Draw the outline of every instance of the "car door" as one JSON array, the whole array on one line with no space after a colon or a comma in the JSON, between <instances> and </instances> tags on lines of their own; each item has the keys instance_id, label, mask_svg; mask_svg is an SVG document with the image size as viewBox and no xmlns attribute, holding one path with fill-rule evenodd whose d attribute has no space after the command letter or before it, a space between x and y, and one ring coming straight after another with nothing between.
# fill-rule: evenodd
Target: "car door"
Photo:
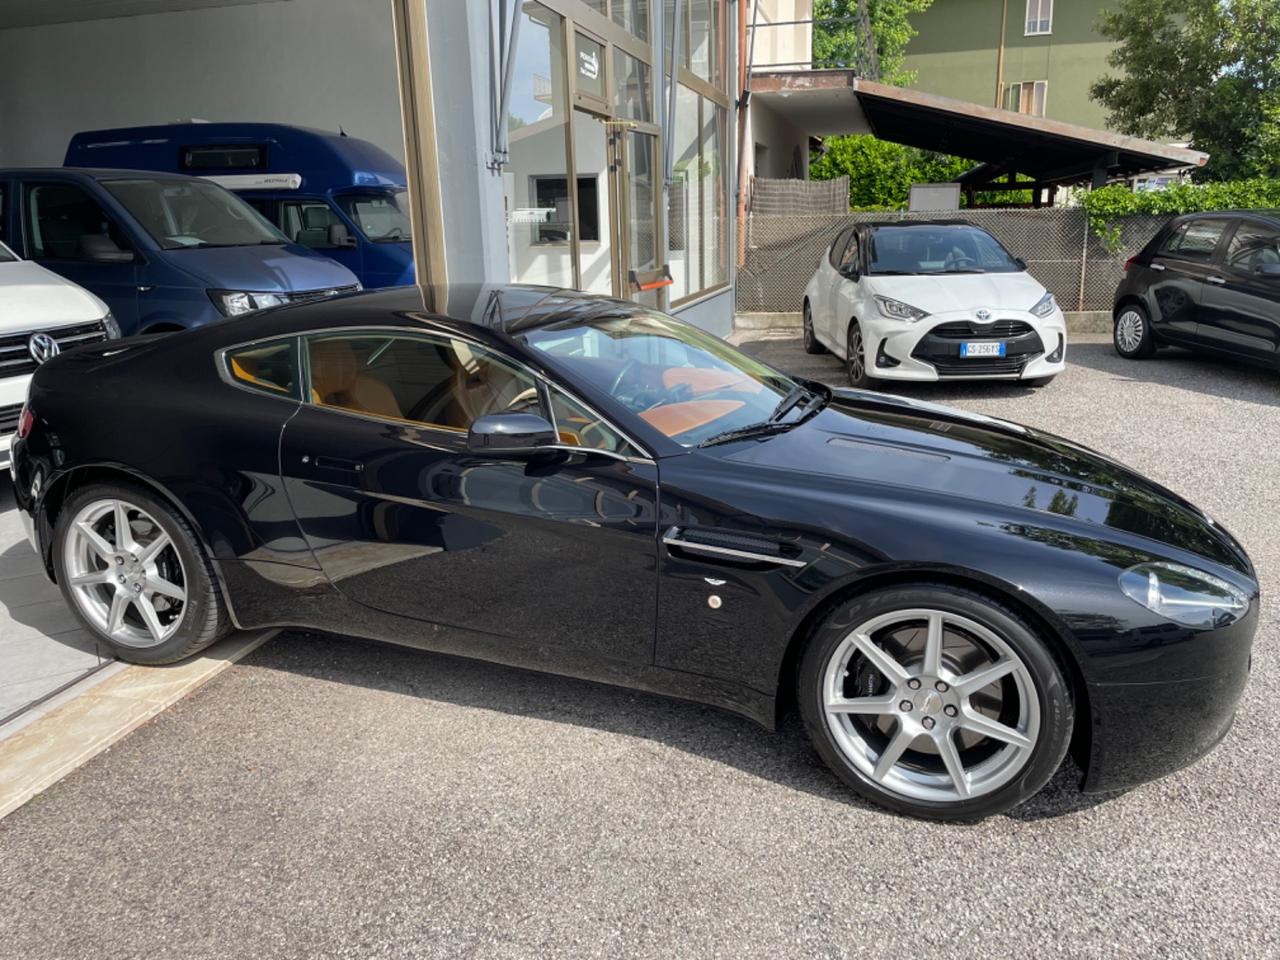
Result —
<instances>
[{"instance_id":1,"label":"car door","mask_svg":"<svg viewBox=\"0 0 1280 960\"><path fill-rule=\"evenodd\" d=\"M819 265L816 285L818 302L814 307L813 319L815 331L822 342L828 345L832 343L830 332L832 326L833 306L832 302L833 284L838 275L838 265L852 228L846 228L838 233Z\"/></svg>"},{"instance_id":2,"label":"car door","mask_svg":"<svg viewBox=\"0 0 1280 960\"><path fill-rule=\"evenodd\" d=\"M282 432L281 474L302 530L321 568L339 591L360 604L455 631L479 632L508 643L628 662L651 663L656 599L656 465L578 403L491 349L457 334L363 330L307 337L308 400ZM477 415L507 411L545 411L550 407L566 449L522 459L504 459L468 453L466 428Z\"/></svg>"},{"instance_id":3,"label":"car door","mask_svg":"<svg viewBox=\"0 0 1280 960\"><path fill-rule=\"evenodd\" d=\"M1225 246L1219 269L1207 276L1198 336L1207 345L1263 361L1274 361L1280 353L1280 277L1273 271L1280 271L1280 227L1260 220L1242 219L1235 224Z\"/></svg>"},{"instance_id":4,"label":"car door","mask_svg":"<svg viewBox=\"0 0 1280 960\"><path fill-rule=\"evenodd\" d=\"M362 277L363 261L361 248L345 222L325 198L284 199L280 205L280 228L289 240L337 261L357 275ZM348 236L347 246L336 246L330 242L330 228L335 225L341 226Z\"/></svg>"},{"instance_id":5,"label":"car door","mask_svg":"<svg viewBox=\"0 0 1280 960\"><path fill-rule=\"evenodd\" d=\"M861 233L855 229L851 233L835 269L829 297L832 306L831 323L829 329L830 342L835 345L837 354L843 357L846 352L849 321L858 314L856 305L861 259Z\"/></svg>"},{"instance_id":6,"label":"car door","mask_svg":"<svg viewBox=\"0 0 1280 960\"><path fill-rule=\"evenodd\" d=\"M1149 287L1153 309L1152 324L1171 340L1197 342L1199 318L1207 278L1216 271L1215 258L1231 222L1229 218L1191 218L1172 230L1153 256L1150 266L1152 277Z\"/></svg>"},{"instance_id":7,"label":"car door","mask_svg":"<svg viewBox=\"0 0 1280 960\"><path fill-rule=\"evenodd\" d=\"M123 329L129 333L136 328L137 319L139 262L133 245L122 227L83 186L69 181L33 180L22 183L24 254L30 259L92 292L105 302Z\"/></svg>"}]
</instances>

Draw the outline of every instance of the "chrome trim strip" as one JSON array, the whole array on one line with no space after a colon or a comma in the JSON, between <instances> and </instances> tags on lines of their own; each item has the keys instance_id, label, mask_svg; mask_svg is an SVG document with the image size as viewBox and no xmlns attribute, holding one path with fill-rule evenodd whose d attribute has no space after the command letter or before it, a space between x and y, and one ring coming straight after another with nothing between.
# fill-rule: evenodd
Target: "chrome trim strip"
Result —
<instances>
[{"instance_id":1,"label":"chrome trim strip","mask_svg":"<svg viewBox=\"0 0 1280 960\"><path fill-rule=\"evenodd\" d=\"M759 554L735 549L692 542L679 538L679 528L673 526L665 532L661 540L665 545L674 546L693 552L702 552L756 562L761 562L797 568L808 566L809 561L805 560Z\"/></svg>"}]
</instances>

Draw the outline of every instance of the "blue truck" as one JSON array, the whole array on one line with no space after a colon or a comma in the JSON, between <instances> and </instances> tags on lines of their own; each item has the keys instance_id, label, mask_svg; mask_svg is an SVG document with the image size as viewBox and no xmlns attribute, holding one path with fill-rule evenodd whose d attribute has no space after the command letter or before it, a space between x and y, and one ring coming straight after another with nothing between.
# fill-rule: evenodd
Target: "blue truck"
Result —
<instances>
[{"instance_id":1,"label":"blue truck","mask_svg":"<svg viewBox=\"0 0 1280 960\"><path fill-rule=\"evenodd\" d=\"M277 123L184 122L180 123L80 132L71 138L64 161L66 167L146 169L201 177L214 181L240 196L294 243L335 260L354 272L366 289L414 283L414 275L404 165L372 143L343 134Z\"/></svg>"},{"instance_id":2,"label":"blue truck","mask_svg":"<svg viewBox=\"0 0 1280 960\"><path fill-rule=\"evenodd\" d=\"M237 196L218 185L199 178L146 170L70 168L0 169L0 240L20 255L89 290L108 305L123 334L172 332L286 303L323 298L360 289L355 274L334 260L290 241Z\"/></svg>"}]
</instances>

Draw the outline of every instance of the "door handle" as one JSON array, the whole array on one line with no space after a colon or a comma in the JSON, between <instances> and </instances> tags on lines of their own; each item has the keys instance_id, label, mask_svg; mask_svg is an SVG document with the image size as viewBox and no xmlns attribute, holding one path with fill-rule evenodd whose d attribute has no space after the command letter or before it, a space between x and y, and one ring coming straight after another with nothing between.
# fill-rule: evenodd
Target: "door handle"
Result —
<instances>
[{"instance_id":1,"label":"door handle","mask_svg":"<svg viewBox=\"0 0 1280 960\"><path fill-rule=\"evenodd\" d=\"M305 455L302 459L303 463L313 461L316 468L349 473L362 473L364 469L364 464L352 460L323 456L309 457Z\"/></svg>"},{"instance_id":2,"label":"door handle","mask_svg":"<svg viewBox=\"0 0 1280 960\"><path fill-rule=\"evenodd\" d=\"M1226 282L1225 278L1215 275L1207 277L1207 282L1217 285L1224 285Z\"/></svg>"},{"instance_id":3,"label":"door handle","mask_svg":"<svg viewBox=\"0 0 1280 960\"><path fill-rule=\"evenodd\" d=\"M780 544L742 534L703 530L686 531L674 526L663 534L662 541L666 546L697 554L705 554L708 559L717 557L752 562L760 562L791 567L805 567L809 561L783 556Z\"/></svg>"},{"instance_id":4,"label":"door handle","mask_svg":"<svg viewBox=\"0 0 1280 960\"><path fill-rule=\"evenodd\" d=\"M1153 262L1150 265L1150 269L1157 271L1163 271L1167 268L1163 263Z\"/></svg>"}]
</instances>

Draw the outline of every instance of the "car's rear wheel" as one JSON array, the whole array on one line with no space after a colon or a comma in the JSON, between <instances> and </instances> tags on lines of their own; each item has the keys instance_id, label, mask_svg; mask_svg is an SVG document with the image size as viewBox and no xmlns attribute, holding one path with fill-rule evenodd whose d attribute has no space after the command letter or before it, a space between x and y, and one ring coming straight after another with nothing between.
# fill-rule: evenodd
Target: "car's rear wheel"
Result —
<instances>
[{"instance_id":1,"label":"car's rear wheel","mask_svg":"<svg viewBox=\"0 0 1280 960\"><path fill-rule=\"evenodd\" d=\"M1156 349L1149 320L1145 310L1137 304L1126 304L1115 315L1113 330L1113 340L1115 348L1120 355L1128 359L1142 359L1152 356Z\"/></svg>"},{"instance_id":2,"label":"car's rear wheel","mask_svg":"<svg viewBox=\"0 0 1280 960\"><path fill-rule=\"evenodd\" d=\"M166 664L193 655L226 633L230 626L210 564L188 523L171 507L143 489L129 485L92 485L74 493L62 507L55 524L54 551L57 579L66 600L87 628L118 656L133 663Z\"/></svg>"},{"instance_id":3,"label":"car's rear wheel","mask_svg":"<svg viewBox=\"0 0 1280 960\"><path fill-rule=\"evenodd\" d=\"M1040 790L1061 763L1071 736L1074 709L1064 671L1047 643L1017 613L982 595L949 585L922 584L883 589L851 599L834 610L810 638L798 674L798 700L810 739L827 764L856 791L873 802L913 816L945 820L974 820L1011 808Z\"/></svg>"},{"instance_id":4,"label":"car's rear wheel","mask_svg":"<svg viewBox=\"0 0 1280 960\"><path fill-rule=\"evenodd\" d=\"M811 307L809 302L806 298L803 305L803 345L805 353L814 355L827 353L827 349L817 339L814 331Z\"/></svg>"},{"instance_id":5,"label":"car's rear wheel","mask_svg":"<svg viewBox=\"0 0 1280 960\"><path fill-rule=\"evenodd\" d=\"M864 389L874 389L877 383L875 379L869 376L866 358L865 344L859 323L855 320L850 323L847 335L846 358L846 371L851 386Z\"/></svg>"}]
</instances>

